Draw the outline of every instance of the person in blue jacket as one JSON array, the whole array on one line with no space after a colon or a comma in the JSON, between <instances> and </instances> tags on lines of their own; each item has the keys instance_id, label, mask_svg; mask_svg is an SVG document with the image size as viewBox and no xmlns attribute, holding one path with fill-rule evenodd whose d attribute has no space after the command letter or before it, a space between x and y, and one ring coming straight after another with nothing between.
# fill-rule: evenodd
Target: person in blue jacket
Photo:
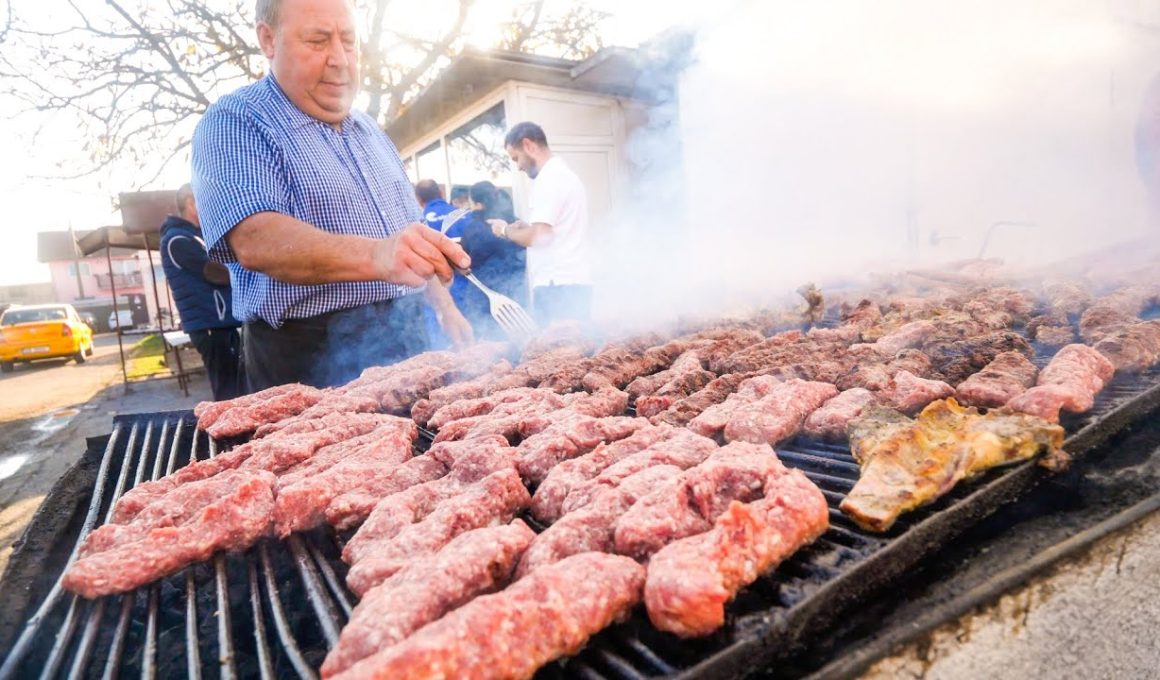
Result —
<instances>
[{"instance_id":1,"label":"person in blue jacket","mask_svg":"<svg viewBox=\"0 0 1160 680\"><path fill-rule=\"evenodd\" d=\"M471 185L470 194L473 210L464 221L460 244L472 259L472 272L485 284L527 308L528 292L526 273L526 249L508 240L495 236L488 220L499 219L511 222L516 221L510 197L488 180ZM489 304L485 295L472 285L464 291L462 302L456 302L471 324L476 338L487 339L501 339L505 337L502 330L491 316Z\"/></svg>"},{"instance_id":2,"label":"person in blue jacket","mask_svg":"<svg viewBox=\"0 0 1160 680\"><path fill-rule=\"evenodd\" d=\"M234 398L244 393L240 365L240 323L233 317L229 271L225 266L209 259L201 232L199 215L190 184L185 184L178 190L176 198L176 215L169 215L161 227L160 249L162 265L185 330L201 356L206 368L214 400Z\"/></svg>"},{"instance_id":3,"label":"person in blue jacket","mask_svg":"<svg viewBox=\"0 0 1160 680\"><path fill-rule=\"evenodd\" d=\"M456 210L453 205L444 200L441 186L432 179L424 179L415 184L415 194L422 211L423 223L453 239L459 239L462 235L463 219L459 219L453 214ZM453 344L443 331L436 310L428 304L424 311L424 319L432 350L448 349ZM462 300L465 289L472 286L461 276L455 275L449 290L453 301L462 312ZM451 224L444 224L445 220L450 220Z\"/></svg>"}]
</instances>

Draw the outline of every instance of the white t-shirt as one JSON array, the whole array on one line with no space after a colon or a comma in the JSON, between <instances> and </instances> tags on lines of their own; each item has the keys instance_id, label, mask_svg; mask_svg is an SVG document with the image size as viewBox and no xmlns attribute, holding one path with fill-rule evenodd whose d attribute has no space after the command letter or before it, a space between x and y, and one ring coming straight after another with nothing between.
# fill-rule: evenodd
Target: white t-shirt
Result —
<instances>
[{"instance_id":1,"label":"white t-shirt","mask_svg":"<svg viewBox=\"0 0 1160 680\"><path fill-rule=\"evenodd\" d=\"M526 221L533 224L539 222L552 225L553 238L549 244L529 246L527 253L527 268L531 286L591 284L592 280L589 248L587 243L588 211L586 191L578 175L558 156L553 155L543 167L533 181L530 197L530 215Z\"/></svg>"}]
</instances>

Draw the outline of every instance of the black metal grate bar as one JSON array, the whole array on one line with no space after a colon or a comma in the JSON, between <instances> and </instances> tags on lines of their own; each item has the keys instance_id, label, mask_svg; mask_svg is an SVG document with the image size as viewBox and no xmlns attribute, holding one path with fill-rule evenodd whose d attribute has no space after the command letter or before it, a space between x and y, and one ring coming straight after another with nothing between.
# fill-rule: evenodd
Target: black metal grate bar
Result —
<instances>
[{"instance_id":1,"label":"black metal grate bar","mask_svg":"<svg viewBox=\"0 0 1160 680\"><path fill-rule=\"evenodd\" d=\"M223 680L231 680L237 676L234 658L235 654L231 630L231 610L228 585L225 568L225 560L223 555L219 554L213 558L214 570L215 596L217 607L217 624L219 652L219 677ZM197 460L198 442L203 440L207 442L208 459L217 455L216 443L206 435L195 430L193 434L190 461ZM191 586L188 596L188 601L195 602L196 598ZM197 621L194 616L190 622L196 634ZM188 582L192 584L192 576ZM191 576L192 571L186 570Z\"/></svg>"},{"instance_id":2,"label":"black metal grate bar","mask_svg":"<svg viewBox=\"0 0 1160 680\"><path fill-rule=\"evenodd\" d=\"M30 619L0 668L0 679L7 680L18 675L19 665L30 650L36 635L45 618L60 600L63 593L59 577L42 604ZM66 564L66 569L76 558L83 541L95 526L104 493L113 452L121 433L121 427L115 424L98 470L95 486L89 509L74 547ZM124 462L117 484L122 487L125 477L126 469ZM75 609L75 595L70 606L70 615ZM132 431L135 436L137 427L133 426Z\"/></svg>"},{"instance_id":3,"label":"black metal grate bar","mask_svg":"<svg viewBox=\"0 0 1160 680\"><path fill-rule=\"evenodd\" d=\"M329 647L333 648L337 643L342 623L332 601L328 598L319 578L318 571L305 548L300 535L291 535L285 540L301 577L309 601L320 625Z\"/></svg>"},{"instance_id":4,"label":"black metal grate bar","mask_svg":"<svg viewBox=\"0 0 1160 680\"><path fill-rule=\"evenodd\" d=\"M271 680L274 676L270 651L263 615L262 601L257 578L257 572L253 560L247 560L247 570L250 598L249 600L253 617L254 633L254 638L258 659L258 670L262 680Z\"/></svg>"},{"instance_id":5,"label":"black metal grate bar","mask_svg":"<svg viewBox=\"0 0 1160 680\"><path fill-rule=\"evenodd\" d=\"M217 555L206 565L192 565L181 573L133 593L90 603L70 595L66 600L58 582L27 625L0 671L0 680L17 677L23 660L36 648L43 660L34 667L44 677L56 677L67 664L69 678L84 677L91 663L110 679L136 671L146 678L186 675L190 679L295 676L313 680L322 655L335 643L355 601L341 580L346 571L340 560L342 537L328 529L294 535L286 541L265 540L244 554ZM846 445L796 439L777 448L783 462L802 471L822 489L830 508L831 527L821 538L746 589L728 608L726 629L704 640L682 641L654 630L640 610L627 622L600 633L579 655L540 671L543 678L727 677L743 674L804 640L835 613L892 578L1041 477L1032 462L988 472L927 507L905 516L889 534L867 534L836 508L860 475ZM118 417L102 457L94 494L68 564L102 515L108 522L114 505L126 489L171 472L189 462L218 455L216 443L195 429L189 413ZM1068 446L1082 453L1160 404L1158 370L1139 377L1119 377L1099 396L1094 410L1080 417L1067 416ZM104 632L101 623L116 618L115 629ZM175 657L173 633L185 648ZM430 437L416 443L416 452L424 451ZM51 638L44 622L55 621ZM114 618L113 602L121 603Z\"/></svg>"},{"instance_id":6,"label":"black metal grate bar","mask_svg":"<svg viewBox=\"0 0 1160 680\"><path fill-rule=\"evenodd\" d=\"M271 607L275 627L283 647L295 671L303 678L312 680L317 677L313 669L303 656L282 606L273 574L274 570L271 564L268 542L264 541L259 544L258 549L264 577L267 601Z\"/></svg>"}]
</instances>

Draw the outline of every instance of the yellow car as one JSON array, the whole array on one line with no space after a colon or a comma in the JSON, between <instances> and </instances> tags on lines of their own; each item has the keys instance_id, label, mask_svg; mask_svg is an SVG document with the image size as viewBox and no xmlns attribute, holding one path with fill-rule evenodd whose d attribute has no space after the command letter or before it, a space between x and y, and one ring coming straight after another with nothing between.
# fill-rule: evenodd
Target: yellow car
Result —
<instances>
[{"instance_id":1,"label":"yellow car","mask_svg":"<svg viewBox=\"0 0 1160 680\"><path fill-rule=\"evenodd\" d=\"M16 362L65 357L74 358L77 363L83 363L93 352L93 340L92 329L82 321L74 307L68 304L44 304L8 308L0 317L0 370L11 373Z\"/></svg>"}]
</instances>

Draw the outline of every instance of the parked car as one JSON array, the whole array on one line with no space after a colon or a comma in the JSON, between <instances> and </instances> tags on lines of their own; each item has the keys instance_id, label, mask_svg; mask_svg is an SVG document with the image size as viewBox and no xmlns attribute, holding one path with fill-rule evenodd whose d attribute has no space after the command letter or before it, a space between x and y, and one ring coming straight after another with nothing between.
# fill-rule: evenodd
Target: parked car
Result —
<instances>
[{"instance_id":1,"label":"parked car","mask_svg":"<svg viewBox=\"0 0 1160 680\"><path fill-rule=\"evenodd\" d=\"M89 328L95 332L96 328L96 318L94 314L90 312L86 311L80 311L78 313L81 319Z\"/></svg>"},{"instance_id":2,"label":"parked car","mask_svg":"<svg viewBox=\"0 0 1160 680\"><path fill-rule=\"evenodd\" d=\"M108 320L108 324L111 331L115 331L119 328L123 328L127 330L135 327L132 311L128 309L121 309L114 312L110 312Z\"/></svg>"},{"instance_id":3,"label":"parked car","mask_svg":"<svg viewBox=\"0 0 1160 680\"><path fill-rule=\"evenodd\" d=\"M0 370L11 373L17 361L26 362L48 358L71 357L78 363L84 363L87 357L93 355L93 336L91 328L83 322L73 306L66 304L47 304L16 307L7 310L0 317Z\"/></svg>"}]
</instances>

